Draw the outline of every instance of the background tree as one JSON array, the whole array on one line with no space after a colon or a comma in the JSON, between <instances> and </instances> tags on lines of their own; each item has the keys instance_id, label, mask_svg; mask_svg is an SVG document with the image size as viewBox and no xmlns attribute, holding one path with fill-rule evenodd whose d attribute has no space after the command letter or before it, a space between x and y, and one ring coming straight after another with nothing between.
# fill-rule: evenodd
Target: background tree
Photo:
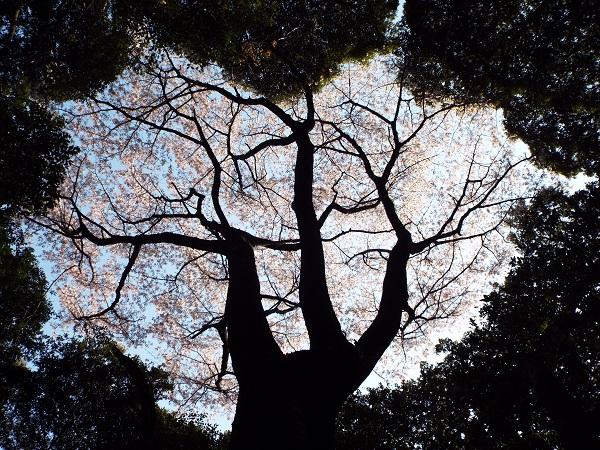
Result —
<instances>
[{"instance_id":1,"label":"background tree","mask_svg":"<svg viewBox=\"0 0 600 450\"><path fill-rule=\"evenodd\" d=\"M8 386L20 378L25 370L23 366L22 359L39 347L39 333L43 324L49 319L50 307L45 297L46 285L45 278L37 265L31 250L24 245L18 231L3 219L0 228L0 399L3 403L6 398Z\"/></svg>"},{"instance_id":2,"label":"background tree","mask_svg":"<svg viewBox=\"0 0 600 450\"><path fill-rule=\"evenodd\" d=\"M302 94L304 86L321 86L337 74L341 63L363 59L383 50L390 44L390 30L398 5L397 0L373 0L365 1L347 0L332 2L309 0L294 1L286 0L256 1L245 0L231 1L199 1L191 2L175 0L166 2L148 0L134 7L130 15L146 25L150 36L159 47L184 55L192 62L201 65L212 62L224 70L226 77L272 99L294 97Z\"/></svg>"},{"instance_id":3,"label":"background tree","mask_svg":"<svg viewBox=\"0 0 600 450\"><path fill-rule=\"evenodd\" d=\"M97 1L77 2L54 0L5 1L0 8L0 119L3 125L0 134L0 211L5 217L28 214L38 214L52 206L67 165L77 150L66 133L62 131L63 121L48 108L51 101L81 98L98 90L111 81L123 70L129 60L130 34L122 17L118 14L116 2Z\"/></svg>"},{"instance_id":4,"label":"background tree","mask_svg":"<svg viewBox=\"0 0 600 450\"><path fill-rule=\"evenodd\" d=\"M223 448L219 442L221 438L215 430L204 423L202 417L181 418L157 407L155 403L170 387L166 374L160 370L147 368L136 358L128 357L111 342L67 340L46 340L45 345L31 361L35 365L35 370L26 370L8 388L8 396L2 404L0 445L7 450L24 448L37 449L120 449L143 448L160 450L186 448L211 449Z\"/></svg>"},{"instance_id":5,"label":"background tree","mask_svg":"<svg viewBox=\"0 0 600 450\"><path fill-rule=\"evenodd\" d=\"M491 104L504 110L506 129L529 145L539 164L569 175L584 171L590 175L598 174L600 143L597 131L600 127L600 87L597 43L600 38L600 19L596 1L485 1L467 2L451 0L407 0L405 4L403 42L398 53L399 59L410 66L406 73L407 81L415 92L421 92L433 99Z\"/></svg>"},{"instance_id":6,"label":"background tree","mask_svg":"<svg viewBox=\"0 0 600 450\"><path fill-rule=\"evenodd\" d=\"M126 18L120 11L119 1L90 1L74 2L59 0L4 1L0 14L2 22L0 38L0 74L4 89L22 89L37 99L65 99L80 98L101 88L116 77L125 67L129 60L129 49L132 38Z\"/></svg>"},{"instance_id":7,"label":"background tree","mask_svg":"<svg viewBox=\"0 0 600 450\"><path fill-rule=\"evenodd\" d=\"M397 390L379 389L353 399L343 411L339 428L340 441L350 448L553 448L577 449L598 447L600 437L596 425L600 412L600 347L597 339L600 316L598 289L600 285L598 183L571 196L552 190L547 191L526 208L521 208L515 216L515 240L522 254L515 262L506 282L486 298L482 309L483 323L474 327L460 342L443 342L438 349L449 354L436 366L425 365L418 381L405 383Z\"/></svg>"},{"instance_id":8,"label":"background tree","mask_svg":"<svg viewBox=\"0 0 600 450\"><path fill-rule=\"evenodd\" d=\"M71 144L69 136L62 129L62 120L54 116L36 102L26 99L18 101L13 97L0 95L0 118L4 128L0 136L0 172L2 176L0 182L0 215L6 220L26 214L38 214L45 211L54 204L69 161L78 149Z\"/></svg>"}]
</instances>

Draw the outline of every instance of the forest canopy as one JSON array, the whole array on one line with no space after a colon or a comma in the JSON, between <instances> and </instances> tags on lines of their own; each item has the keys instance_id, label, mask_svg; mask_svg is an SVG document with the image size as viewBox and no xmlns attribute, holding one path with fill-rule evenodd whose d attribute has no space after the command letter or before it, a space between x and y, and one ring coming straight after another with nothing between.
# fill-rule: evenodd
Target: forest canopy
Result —
<instances>
[{"instance_id":1,"label":"forest canopy","mask_svg":"<svg viewBox=\"0 0 600 450\"><path fill-rule=\"evenodd\" d=\"M25 217L34 228L54 275L51 286L61 303L62 320L89 337L106 333L123 345L153 354L176 383L171 399L183 406L237 403L230 448L332 448L336 415L346 399L376 368L390 375L402 369L402 352L429 334L441 320L458 317L496 281L500 281L514 248L507 240L510 216L535 195L537 186L557 181L534 170L529 162L567 174L597 175L597 59L593 51L598 22L567 3L478 2L406 1L404 18L394 25L397 1L141 1L70 2L56 0L11 2L2 7L0 115L9 126L1 137L0 167L10 175L3 179L0 212L8 230ZM116 376L125 367L145 368L122 354L90 349L92 363ZM64 368L82 354L63 346ZM7 233L4 255L13 258L14 237ZM511 138L520 136L531 149L531 156ZM557 32L559 22L569 25L567 35ZM28 261L33 282L37 276L35 262ZM542 48L552 49L542 61Z\"/></svg>"}]
</instances>

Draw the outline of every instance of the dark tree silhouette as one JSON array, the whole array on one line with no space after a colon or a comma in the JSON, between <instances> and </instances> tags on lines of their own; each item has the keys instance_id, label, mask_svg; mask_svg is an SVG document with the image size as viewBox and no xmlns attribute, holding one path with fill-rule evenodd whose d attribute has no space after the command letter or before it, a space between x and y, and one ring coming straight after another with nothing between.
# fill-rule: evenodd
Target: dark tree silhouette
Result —
<instances>
[{"instance_id":1,"label":"dark tree silhouette","mask_svg":"<svg viewBox=\"0 0 600 450\"><path fill-rule=\"evenodd\" d=\"M159 46L186 56L193 62L202 65L212 61L223 69L229 78L271 99L302 95L304 85L319 86L331 79L338 71L340 63L366 58L385 49L389 45L391 24L398 5L398 0L372 0L366 1L348 0L325 2L316 0L228 1L176 1L162 2L149 0L134 8L130 15L146 25L150 35Z\"/></svg>"},{"instance_id":2,"label":"dark tree silhouette","mask_svg":"<svg viewBox=\"0 0 600 450\"><path fill-rule=\"evenodd\" d=\"M388 100L394 96L394 110L380 112L372 97L353 97L340 88L331 91L341 98L333 108L315 101L313 88L305 86L302 100L281 105L265 97L249 96L223 83L208 70L200 72L166 56L158 65L150 60L142 77L131 76L89 105L93 110L74 110L76 132L98 152L93 158L102 161L102 154L119 155L128 172L117 180L112 173L112 161L91 171L82 159L58 209L43 222L47 228L65 236L87 263L71 273L85 275L88 263L95 273L84 289L101 290L115 282L114 267L107 273L89 249L115 253L111 261L124 261L114 298L86 305L87 294L72 299L71 311L77 318L121 326L131 323L122 307L146 301L142 294L133 300L127 291L152 264L177 267L176 276L164 278L174 298L157 293L154 304L166 324L191 321L181 342L215 333L222 345L222 361L205 365L213 372L202 381L217 390L234 373L239 389L231 440L231 448L329 448L333 443L334 419L342 403L366 378L393 340L410 332L417 333L426 322L451 314L457 297L444 295L445 288L470 269L514 199L495 192L517 162L476 156L477 139L466 155L450 194L431 223L415 222L412 236L407 213L397 191L426 158L419 155L418 135L434 136L455 104L433 109L417 104L401 85L393 82L371 88L385 90ZM366 270L387 267L377 312L363 320L370 323L352 343L345 334L333 304L327 277L334 269L325 256L325 245L340 245L344 237L386 234L388 239L378 247L369 240L344 262L363 256ZM273 335L268 315L295 313L299 307L311 347L285 353ZM409 257L433 278L420 281L421 294L409 299L407 269ZM362 214L373 214L374 229L342 228L334 220L352 220ZM147 173L158 153L169 162L171 174ZM459 245L470 238L476 241L474 256L458 259ZM220 286L226 283L226 300L220 304ZM431 269L433 258L440 258L443 268ZM137 166L151 177L139 180ZM203 285L181 285L183 278ZM500 207L500 217L485 213ZM89 190L102 185L100 196ZM103 133L108 118L112 132ZM435 256L442 246L447 253Z\"/></svg>"},{"instance_id":3,"label":"dark tree silhouette","mask_svg":"<svg viewBox=\"0 0 600 450\"><path fill-rule=\"evenodd\" d=\"M10 384L0 410L0 446L7 450L27 448L33 450L50 448L64 450L99 449L133 449L138 448L162 450L191 448L215 450L221 448L219 433L204 423L202 417L179 418L154 404L170 387L166 374L160 370L147 368L136 358L130 358L111 342L66 340L45 340L45 347L39 350L32 360L35 370L23 369L20 377Z\"/></svg>"},{"instance_id":4,"label":"dark tree silhouette","mask_svg":"<svg viewBox=\"0 0 600 450\"><path fill-rule=\"evenodd\" d=\"M388 31L396 1L161 2L151 0L132 5L122 2L11 2L2 13L3 80L12 80L16 87L5 95L29 97L41 101L92 96L97 111L78 113L74 107L75 133L106 114L114 121L102 144L108 152L113 134L136 129L117 144L119 151L79 161L59 207L43 224L70 240L80 257L74 267L81 276L99 253L124 250L111 263L125 262L113 299L92 311L74 307L72 311L79 319L128 322L119 301L136 269L145 267L156 247L175 249L179 256L164 252L167 267L182 263L173 284L184 271L199 269L199 279L228 284L223 307L204 311L202 323L190 331L189 337L215 331L222 344L222 359L211 379L216 390L233 371L240 387L231 444L232 448L285 448L331 447L335 416L342 402L365 379L395 337L417 330L430 320L452 314L459 294L445 297L444 289L473 266L502 217L492 223L482 219L485 211L499 207L503 215L513 198L498 197L495 192L516 162L497 165L499 156L482 161L471 147L464 159L465 175L459 182L439 189L459 189L446 197L440 216L428 223L408 217L401 185L428 156L418 152L417 136L425 131L433 135L442 126L441 119L462 106L462 101L432 108L407 93L403 76L387 93L391 108L375 108L368 97L338 87L339 103L315 106L314 95L337 73L340 63L367 57L389 44ZM369 236L366 247L347 257L346 263L361 257L367 268L385 269L380 303L355 342L350 342L337 316L327 280L325 245L358 236ZM173 182L169 173L155 184L134 178L115 188L121 194L109 196L114 175L94 185L93 193L79 194L92 186L90 166L116 163L117 157L144 160L165 134L186 143L173 152L174 159L189 150L189 167L201 167L196 178ZM311 348L285 353L274 337L268 315L292 313L300 309ZM280 251L288 267L291 287L286 295L271 278L285 266L273 264L270 273L257 265L257 252ZM152 46L124 82L96 94L130 62L128 55L142 35L150 37ZM411 257L433 275L430 284L418 282L422 296L409 299L407 266ZM377 213L377 229L333 228L334 219ZM29 139L35 105L21 101L21 110L7 115L14 123L29 112L25 127L18 128L16 149ZM149 408L138 398L139 419L142 438L148 440ZM472 259L460 260L460 244L471 237L480 244ZM127 378L137 394L144 390L132 365ZM443 267L432 268L432 255L446 247ZM272 224L261 222L249 205L255 205ZM232 81L258 94L253 97L224 81ZM221 67L226 79L213 76L212 62ZM385 245L373 245L370 237L387 235ZM114 356L126 370L131 361L116 352ZM120 208L122 198L129 198L135 211ZM61 176L64 158L51 166ZM97 194L110 202L105 210L98 202ZM133 86L137 75L149 84ZM93 147L92 139L82 133L79 137ZM137 96L135 104L126 104L129 95ZM176 58L173 52L190 58L188 62ZM95 272L89 279L99 290ZM279 177L274 188L268 178ZM249 215L256 223L243 223ZM206 276L206 265L215 269Z\"/></svg>"},{"instance_id":5,"label":"dark tree silhouette","mask_svg":"<svg viewBox=\"0 0 600 450\"><path fill-rule=\"evenodd\" d=\"M411 65L406 77L412 88L438 100L450 99L470 102L491 104L504 110L506 129L528 143L540 165L568 174L584 171L591 175L599 173L600 140L597 131L600 127L600 69L598 59L598 41L600 37L600 15L597 1L519 1L515 0L466 2L458 0L407 0L404 9L404 43L398 53L401 60Z\"/></svg>"},{"instance_id":6,"label":"dark tree silhouette","mask_svg":"<svg viewBox=\"0 0 600 450\"><path fill-rule=\"evenodd\" d=\"M273 96L287 96L299 93L307 83L315 85L332 76L338 64L346 59L363 57L384 45L388 26L396 7L396 1L364 2L333 5L291 2L224 2L188 3L147 1L137 5L119 1L79 2L33 0L5 2L0 10L0 64L2 131L0 166L2 173L1 208L4 217L41 213L52 205L67 164L77 150L61 130L62 122L46 109L49 101L79 98L92 94L114 79L131 60L132 41L147 33L156 45L183 51L198 63L219 62L236 80ZM19 389L11 380L10 386L14 387L11 419L14 433L5 443L20 446L28 435L28 446L44 445L78 448L88 446L90 439L96 440L95 447L107 445L102 439L111 439L111 445L134 445L128 437L119 435L130 425L134 434L137 425L110 421L110 415L94 415L103 394L98 391L104 382L91 375L107 365L106 355L92 354L88 360L73 348L63 348L60 360L49 354L38 360L39 370L33 374L22 368L29 377L29 386ZM40 305L45 306L43 279L36 285L30 278L38 274L33 266L10 274L4 269L17 269L12 263L3 266L3 319L16 322L19 333L25 321L37 331L47 310L40 306L37 317L22 318L22 314L7 309L29 305L24 287L13 297L9 276L20 282L29 282L28 289L35 289ZM86 408L76 410L72 404L56 409L54 404L64 402L69 396L78 395L77 389L83 389L79 399ZM72 415L87 422L72 425L67 433L65 427ZM73 371L72 365L85 367L85 361L90 362L89 373ZM54 384L52 377L68 377L72 384ZM3 241L3 260L10 256L10 247ZM13 255L27 260L27 264L34 264L31 255ZM6 333L13 333L15 327L6 327ZM17 353L16 349L7 347L7 353ZM327 25L332 17L336 26ZM125 421L134 419L126 414Z\"/></svg>"},{"instance_id":7,"label":"dark tree silhouette","mask_svg":"<svg viewBox=\"0 0 600 450\"><path fill-rule=\"evenodd\" d=\"M425 365L418 381L405 383L397 391L382 388L352 399L345 408L339 423L340 448L420 448L433 449L456 448L557 448L572 449L597 448L600 443L600 433L597 426L600 415L600 348L597 337L600 330L600 232L599 188L597 183L571 196L552 190L544 192L529 207L520 209L515 216L514 239L523 255L515 261L506 283L484 299L482 314L485 321L471 330L460 342L443 342L438 350L448 353L444 361L435 366Z\"/></svg>"},{"instance_id":8,"label":"dark tree silhouette","mask_svg":"<svg viewBox=\"0 0 600 450\"><path fill-rule=\"evenodd\" d=\"M20 101L13 97L0 95L0 119L2 126L0 139L0 215L6 218L27 214L38 214L44 212L54 204L70 158L76 153L77 149L72 145L68 136L62 129L63 122L34 101L25 99Z\"/></svg>"},{"instance_id":9,"label":"dark tree silhouette","mask_svg":"<svg viewBox=\"0 0 600 450\"><path fill-rule=\"evenodd\" d=\"M119 2L106 0L73 2L64 0L17 0L4 2L0 10L0 77L3 89L21 89L36 99L65 99L79 98L96 91L111 81L122 71L129 61L129 48L132 37L126 18L120 12Z\"/></svg>"},{"instance_id":10,"label":"dark tree silhouette","mask_svg":"<svg viewBox=\"0 0 600 450\"><path fill-rule=\"evenodd\" d=\"M20 377L24 369L21 360L39 347L38 337L41 328L48 319L50 314L50 307L45 298L46 282L44 277L36 262L31 250L24 245L18 230L4 219L0 223L0 401L4 402L7 387Z\"/></svg>"}]
</instances>

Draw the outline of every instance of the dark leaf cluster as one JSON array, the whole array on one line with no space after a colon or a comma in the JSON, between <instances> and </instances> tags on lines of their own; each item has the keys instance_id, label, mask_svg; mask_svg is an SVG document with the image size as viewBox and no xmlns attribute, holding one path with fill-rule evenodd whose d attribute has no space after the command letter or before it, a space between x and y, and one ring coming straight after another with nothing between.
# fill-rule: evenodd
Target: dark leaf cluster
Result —
<instances>
[{"instance_id":1,"label":"dark leaf cluster","mask_svg":"<svg viewBox=\"0 0 600 450\"><path fill-rule=\"evenodd\" d=\"M451 99L474 103L491 104L504 110L506 127L509 132L525 141L536 156L540 165L569 175L583 170L589 174L598 174L600 170L597 156L600 149L600 77L600 61L598 57L598 42L600 38L600 15L597 2L593 0L581 1L553 0L549 1L483 0L472 2L453 0L407 0L404 13L403 43L397 53L400 65L406 68L406 80L416 92L438 101Z\"/></svg>"},{"instance_id":2,"label":"dark leaf cluster","mask_svg":"<svg viewBox=\"0 0 600 450\"><path fill-rule=\"evenodd\" d=\"M275 100L299 95L307 86L318 87L337 74L339 65L345 62L362 59L386 48L390 41L390 28L397 6L397 0L346 0L333 2L313 0L290 1L286 0L253 1L249 0L225 1L174 1L160 2L146 0L131 14L145 26L156 45L186 56L192 61L200 64L215 63L224 70L233 81Z\"/></svg>"},{"instance_id":3,"label":"dark leaf cluster","mask_svg":"<svg viewBox=\"0 0 600 450\"><path fill-rule=\"evenodd\" d=\"M36 261L31 249L25 246L18 230L13 226L2 221L0 225L0 366L4 370L0 378L0 386L6 386L11 376L19 372L15 367L23 356L29 354L38 347L38 336L40 328L50 317L50 307L45 297L47 284L45 278ZM0 397L4 389L0 387Z\"/></svg>"},{"instance_id":4,"label":"dark leaf cluster","mask_svg":"<svg viewBox=\"0 0 600 450\"><path fill-rule=\"evenodd\" d=\"M178 417L156 406L155 402L171 388L166 374L158 369L145 367L139 359L124 355L118 347L108 341L53 340L45 342L45 346L30 363L35 370L23 369L20 378L12 383L0 410L1 431L0 436L0 447L7 449L55 449L68 450L97 449L133 449L138 448L162 450L195 448L200 449L220 449L222 438L214 428L205 424L203 416L189 417Z\"/></svg>"},{"instance_id":5,"label":"dark leaf cluster","mask_svg":"<svg viewBox=\"0 0 600 450\"><path fill-rule=\"evenodd\" d=\"M26 214L39 214L50 208L57 197L66 169L71 158L78 150L72 144L70 138L62 129L62 121L37 102L29 99L21 99L15 96L0 94L0 121L2 128L0 136L0 215L6 218Z\"/></svg>"},{"instance_id":6,"label":"dark leaf cluster","mask_svg":"<svg viewBox=\"0 0 600 450\"><path fill-rule=\"evenodd\" d=\"M8 87L20 86L36 98L63 100L82 97L99 89L112 80L122 71L128 62L132 36L118 0L114 1L104 0L73 1L63 0L4 1L0 14L0 80Z\"/></svg>"}]
</instances>

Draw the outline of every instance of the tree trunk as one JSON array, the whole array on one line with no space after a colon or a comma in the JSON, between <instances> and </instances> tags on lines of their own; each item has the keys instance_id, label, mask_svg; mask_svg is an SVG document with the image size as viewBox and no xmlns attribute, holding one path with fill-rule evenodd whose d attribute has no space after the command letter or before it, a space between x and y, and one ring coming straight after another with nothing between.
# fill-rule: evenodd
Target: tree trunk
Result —
<instances>
[{"instance_id":1,"label":"tree trunk","mask_svg":"<svg viewBox=\"0 0 600 450\"><path fill-rule=\"evenodd\" d=\"M348 346L349 352L319 356L313 351L307 350L285 355L277 366L272 368L262 377L253 377L253 380L240 380L240 390L232 432L230 450L248 449L332 449L334 442L335 418L345 399L356 389L359 382L347 374L357 372L351 365L356 366L356 352L353 346Z\"/></svg>"},{"instance_id":2,"label":"tree trunk","mask_svg":"<svg viewBox=\"0 0 600 450\"><path fill-rule=\"evenodd\" d=\"M327 407L324 402L311 396L304 400L284 389L273 390L270 386L263 389L252 392L240 393L237 406L230 447L232 450L245 449L329 449L333 447L334 424L336 413L331 407Z\"/></svg>"},{"instance_id":3,"label":"tree trunk","mask_svg":"<svg viewBox=\"0 0 600 450\"><path fill-rule=\"evenodd\" d=\"M229 345L233 368L240 388L230 444L230 449L332 449L334 444L335 418L344 401L366 378L399 331L403 311L409 312L409 321L414 315L408 304L406 265L413 245L410 235L398 218L389 197L384 202L387 216L392 218L398 241L389 255L379 310L374 320L355 346L348 342L335 313L328 290L321 227L313 202L314 158L315 148L308 135L313 125L312 95L307 91L308 121L293 126L298 150L294 174L294 197L292 207L297 219L300 248L300 275L298 295L311 349L284 355L272 335L262 307L260 287L253 250L250 244L232 230L226 233L228 244L229 285L226 312ZM378 177L378 189L384 191L385 183Z\"/></svg>"}]
</instances>

